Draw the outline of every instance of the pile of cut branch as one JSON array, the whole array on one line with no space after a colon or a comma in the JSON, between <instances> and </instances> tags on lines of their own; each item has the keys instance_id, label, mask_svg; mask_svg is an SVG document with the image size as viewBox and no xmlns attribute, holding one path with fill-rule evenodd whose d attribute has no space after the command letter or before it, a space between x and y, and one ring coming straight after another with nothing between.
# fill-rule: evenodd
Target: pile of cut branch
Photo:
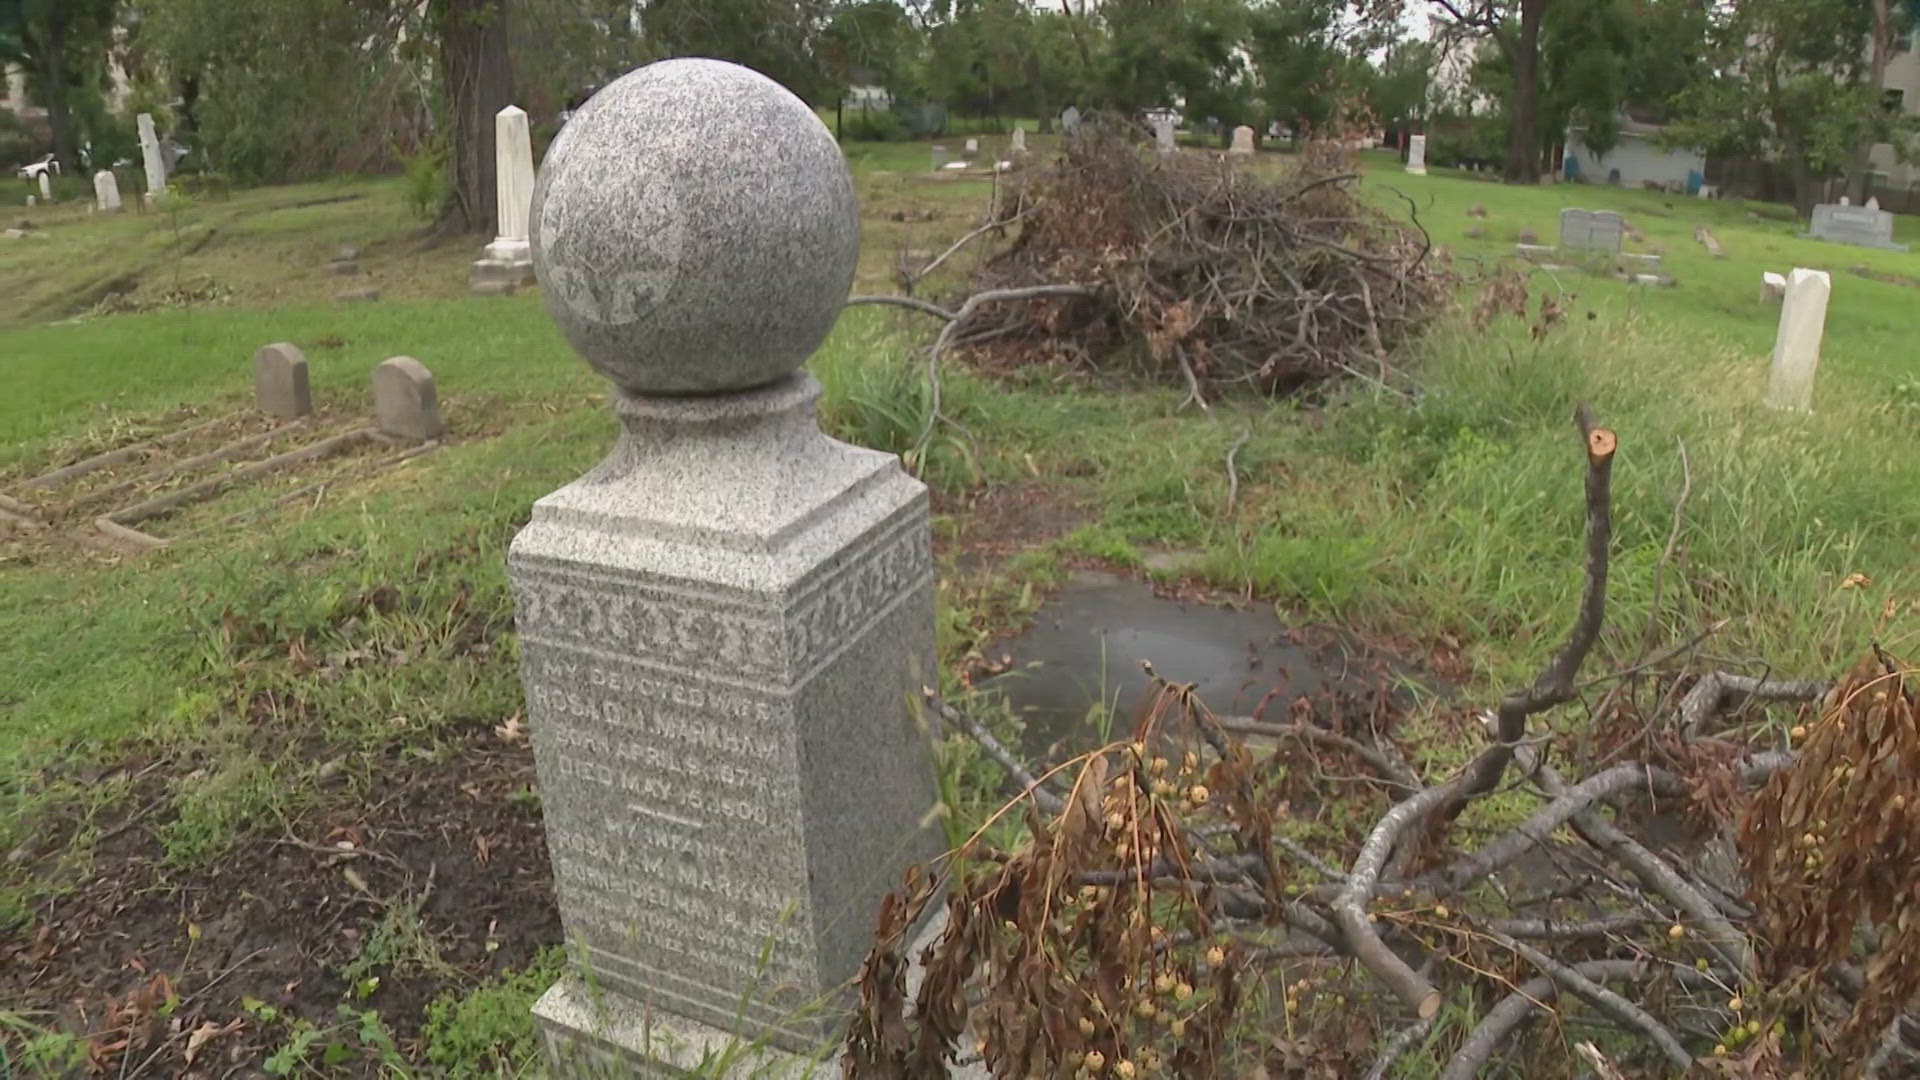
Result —
<instances>
[{"instance_id":1,"label":"pile of cut branch","mask_svg":"<svg viewBox=\"0 0 1920 1080\"><path fill-rule=\"evenodd\" d=\"M919 871L884 905L847 1042L848 1077L922 1078L977 1053L995 1077L1384 1076L1409 1054L1434 1063L1444 1080L1468 1080L1504 1060L1526 1075L1674 1075L1711 1062L1722 1076L1914 1076L1912 1013L1920 987L1920 711L1909 672L1876 650L1837 684L1783 681L1719 671L1652 673L1690 651L1683 645L1594 680L1579 677L1605 623L1615 436L1580 411L1587 516L1585 586L1571 634L1534 680L1482 714L1486 741L1463 769L1441 777L1414 770L1379 717L1321 717L1298 707L1290 723L1215 717L1188 687L1159 679L1128 738L1038 777L969 715L933 702L952 728L969 733L1020 790L1003 812L1024 815L1027 836L1010 851L975 839L954 852L943 881ZM1292 807L1338 800L1363 823L1313 847L1286 837ZM908 927L943 892L947 927L923 956L906 955ZM1523 800L1493 833L1465 827L1462 810L1499 791ZM1795 702L1805 715L1789 732L1765 718L1757 702ZM1685 842L1654 842L1654 810L1691 825ZM1547 724L1552 710L1586 700L1587 722ZM911 996L905 976L911 958L925 969Z\"/></svg>"},{"instance_id":2,"label":"pile of cut branch","mask_svg":"<svg viewBox=\"0 0 1920 1080\"><path fill-rule=\"evenodd\" d=\"M1057 162L1016 175L993 209L990 224L1010 240L974 274L975 297L1049 286L1081 286L1069 295L1012 297L1018 302L974 305L969 324L954 330L987 360L1004 364L1065 359L1092 369L1170 381L1200 399L1229 387L1284 393L1343 373L1387 382L1399 347L1433 317L1446 297L1446 276L1424 232L1360 197L1351 163L1303 154L1299 172L1269 181L1219 156L1145 151L1118 129L1096 128L1067 141Z\"/></svg>"}]
</instances>

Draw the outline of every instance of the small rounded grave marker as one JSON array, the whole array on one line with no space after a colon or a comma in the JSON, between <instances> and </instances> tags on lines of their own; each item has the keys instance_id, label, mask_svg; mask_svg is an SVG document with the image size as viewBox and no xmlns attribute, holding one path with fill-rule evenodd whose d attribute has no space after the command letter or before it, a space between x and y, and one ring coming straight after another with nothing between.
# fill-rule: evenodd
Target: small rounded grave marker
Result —
<instances>
[{"instance_id":1,"label":"small rounded grave marker","mask_svg":"<svg viewBox=\"0 0 1920 1080\"><path fill-rule=\"evenodd\" d=\"M531 236L534 265L550 314L574 348L600 373L633 395L696 395L743 391L775 382L795 372L825 338L845 301L857 262L859 225L852 182L837 143L809 106L769 78L734 64L704 59L674 59L642 67L611 83L572 115L546 156L533 194Z\"/></svg>"}]
</instances>

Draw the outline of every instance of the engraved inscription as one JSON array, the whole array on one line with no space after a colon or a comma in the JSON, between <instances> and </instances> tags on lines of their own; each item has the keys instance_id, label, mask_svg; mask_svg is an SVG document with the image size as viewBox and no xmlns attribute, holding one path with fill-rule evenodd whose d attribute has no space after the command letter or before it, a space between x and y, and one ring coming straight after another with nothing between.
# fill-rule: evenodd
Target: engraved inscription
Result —
<instances>
[{"instance_id":1,"label":"engraved inscription","mask_svg":"<svg viewBox=\"0 0 1920 1080\"><path fill-rule=\"evenodd\" d=\"M623 154L564 154L558 166L566 171L550 181L541 207L540 224L544 261L543 288L582 318L608 326L624 326L646 320L677 282L688 232L679 193L669 174L635 168L633 159ZM629 197L607 197L607 188L635 187Z\"/></svg>"}]
</instances>

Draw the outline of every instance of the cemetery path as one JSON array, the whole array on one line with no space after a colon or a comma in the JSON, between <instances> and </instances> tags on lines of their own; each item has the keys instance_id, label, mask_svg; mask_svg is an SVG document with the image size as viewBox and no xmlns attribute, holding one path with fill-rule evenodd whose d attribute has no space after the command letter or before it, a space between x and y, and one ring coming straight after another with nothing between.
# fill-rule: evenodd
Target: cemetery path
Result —
<instances>
[{"instance_id":1,"label":"cemetery path","mask_svg":"<svg viewBox=\"0 0 1920 1080\"><path fill-rule=\"evenodd\" d=\"M301 1019L323 1032L343 1025L341 1005L378 1011L403 1056L418 1062L426 1006L445 991L466 992L488 977L525 966L561 938L525 734L509 726L505 735L483 727L450 739L443 751L426 754L396 746L375 767L380 784L367 791L336 773L319 805L275 835L249 840L224 856L180 872L171 868L156 827L178 812L169 802L172 761L134 759L112 768L140 776L117 824L108 823L77 886L33 905L28 924L0 946L0 998L13 1009L54 1014L64 1030L86 1033L93 1067L114 1075L178 1075L196 1068L205 1076L255 1075L259 1063L289 1044ZM71 838L52 834L15 860L57 860ZM377 1063L358 1052L326 1069L328 1075L377 1074Z\"/></svg>"}]
</instances>

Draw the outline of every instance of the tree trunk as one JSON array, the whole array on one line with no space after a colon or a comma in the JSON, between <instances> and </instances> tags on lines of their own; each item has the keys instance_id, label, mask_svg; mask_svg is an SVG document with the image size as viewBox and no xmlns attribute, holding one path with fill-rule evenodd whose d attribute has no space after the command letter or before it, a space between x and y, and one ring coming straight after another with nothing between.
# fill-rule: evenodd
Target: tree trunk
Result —
<instances>
[{"instance_id":1,"label":"tree trunk","mask_svg":"<svg viewBox=\"0 0 1920 1080\"><path fill-rule=\"evenodd\" d=\"M442 74L452 125L449 161L451 192L438 224L443 231L494 234L496 227L496 180L495 117L499 110L511 104L512 94L506 0L439 0Z\"/></svg>"},{"instance_id":2,"label":"tree trunk","mask_svg":"<svg viewBox=\"0 0 1920 1080\"><path fill-rule=\"evenodd\" d=\"M1870 40L1868 84L1873 92L1871 108L1881 109L1880 92L1884 84L1890 53L1892 27L1888 0L1872 0L1872 26ZM1864 203L1868 195L1873 137L1870 133L1855 150L1849 163L1846 188L1851 201L1856 204Z\"/></svg>"},{"instance_id":3,"label":"tree trunk","mask_svg":"<svg viewBox=\"0 0 1920 1080\"><path fill-rule=\"evenodd\" d=\"M78 159L67 104L67 84L65 59L66 37L65 17L57 13L47 15L47 36L36 51L39 67L40 88L46 110L53 152L63 172L78 171Z\"/></svg>"},{"instance_id":4,"label":"tree trunk","mask_svg":"<svg viewBox=\"0 0 1920 1080\"><path fill-rule=\"evenodd\" d=\"M1504 180L1509 183L1533 184L1539 181L1540 142L1536 130L1538 78L1538 38L1545 0L1521 0L1519 32L1512 51L1514 86L1509 143L1506 155Z\"/></svg>"}]
</instances>

